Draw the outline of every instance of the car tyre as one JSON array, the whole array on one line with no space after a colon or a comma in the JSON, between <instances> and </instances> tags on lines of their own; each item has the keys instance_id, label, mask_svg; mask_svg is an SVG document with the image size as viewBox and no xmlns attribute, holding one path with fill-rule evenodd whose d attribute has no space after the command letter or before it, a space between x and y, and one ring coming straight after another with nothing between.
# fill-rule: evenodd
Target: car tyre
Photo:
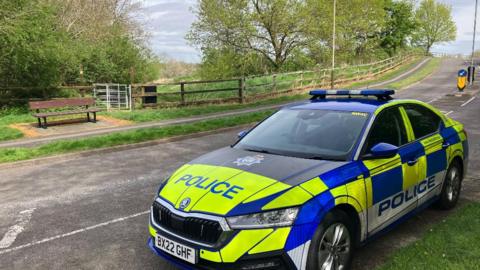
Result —
<instances>
[{"instance_id":1,"label":"car tyre","mask_svg":"<svg viewBox=\"0 0 480 270\"><path fill-rule=\"evenodd\" d=\"M439 200L438 199L437 206L445 210L453 209L457 203L459 199L461 190L461 186L463 178L463 174L460 166L458 162L454 161L449 167L446 173Z\"/></svg>"},{"instance_id":2,"label":"car tyre","mask_svg":"<svg viewBox=\"0 0 480 270\"><path fill-rule=\"evenodd\" d=\"M350 269L351 262L353 257L355 243L354 226L353 222L345 212L340 210L335 210L328 213L318 227L311 242L308 254L307 267L308 270L345 270Z\"/></svg>"}]
</instances>

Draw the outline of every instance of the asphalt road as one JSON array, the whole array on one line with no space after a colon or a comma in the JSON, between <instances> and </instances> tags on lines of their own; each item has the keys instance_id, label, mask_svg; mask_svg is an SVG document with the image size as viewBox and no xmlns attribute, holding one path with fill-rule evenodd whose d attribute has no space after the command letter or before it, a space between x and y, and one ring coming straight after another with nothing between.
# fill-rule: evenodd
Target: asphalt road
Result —
<instances>
[{"instance_id":1,"label":"asphalt road","mask_svg":"<svg viewBox=\"0 0 480 270\"><path fill-rule=\"evenodd\" d=\"M235 139L237 131L228 132L141 148L84 157L73 160L22 166L0 170L0 269L176 269L151 253L146 246L148 217L147 212L160 181L182 164L204 153L232 143ZM429 102L465 124L469 137L471 152L470 170L464 186L462 203L478 198L480 188L476 179L480 179L479 157L480 121L480 100L469 95L459 97L446 95L455 91L455 76L461 62L457 60L446 60L437 72L420 83L402 91L396 96L404 98L414 98ZM427 225L442 219L450 213L429 209L398 227L390 233L359 249L354 263L355 269L368 269L379 264L397 248L417 239L426 231Z\"/></svg>"}]
</instances>

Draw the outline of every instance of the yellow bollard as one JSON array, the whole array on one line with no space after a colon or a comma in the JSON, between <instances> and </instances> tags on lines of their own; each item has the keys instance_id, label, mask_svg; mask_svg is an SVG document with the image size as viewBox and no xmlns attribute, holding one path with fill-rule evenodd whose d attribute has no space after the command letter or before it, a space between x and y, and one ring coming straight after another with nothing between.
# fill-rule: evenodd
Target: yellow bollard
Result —
<instances>
[{"instance_id":1,"label":"yellow bollard","mask_svg":"<svg viewBox=\"0 0 480 270\"><path fill-rule=\"evenodd\" d=\"M465 88L467 84L467 71L463 69L462 69L458 72L457 81L457 87L460 92L462 92Z\"/></svg>"}]
</instances>

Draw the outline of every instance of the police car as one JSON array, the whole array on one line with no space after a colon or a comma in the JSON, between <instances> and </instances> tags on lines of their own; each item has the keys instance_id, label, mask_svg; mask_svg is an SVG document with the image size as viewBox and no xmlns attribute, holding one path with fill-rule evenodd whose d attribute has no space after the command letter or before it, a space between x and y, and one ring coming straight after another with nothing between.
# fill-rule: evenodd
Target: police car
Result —
<instances>
[{"instance_id":1,"label":"police car","mask_svg":"<svg viewBox=\"0 0 480 270\"><path fill-rule=\"evenodd\" d=\"M290 105L280 110L250 130L239 134L239 139L235 144L204 155L182 166L162 183L151 209L148 245L154 253L187 269L349 269L354 248L399 223L418 211L433 203L444 209L451 209L458 201L463 177L466 173L468 158L467 135L462 124L446 116L428 104L413 100L394 100L392 90L311 90L312 100Z\"/></svg>"}]
</instances>

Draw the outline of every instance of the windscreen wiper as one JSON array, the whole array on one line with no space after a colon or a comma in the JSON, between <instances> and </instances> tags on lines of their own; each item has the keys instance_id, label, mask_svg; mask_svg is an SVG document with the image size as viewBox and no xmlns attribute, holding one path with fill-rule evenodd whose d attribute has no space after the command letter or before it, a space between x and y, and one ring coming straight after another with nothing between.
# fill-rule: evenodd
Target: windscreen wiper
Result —
<instances>
[{"instance_id":1,"label":"windscreen wiper","mask_svg":"<svg viewBox=\"0 0 480 270\"><path fill-rule=\"evenodd\" d=\"M253 149L247 148L243 150L247 151L260 153L271 154L275 154L267 150L261 149Z\"/></svg>"},{"instance_id":2,"label":"windscreen wiper","mask_svg":"<svg viewBox=\"0 0 480 270\"><path fill-rule=\"evenodd\" d=\"M312 157L307 157L307 159L317 160L321 160L336 161L345 161L345 159L336 158L320 156L310 156Z\"/></svg>"}]
</instances>

